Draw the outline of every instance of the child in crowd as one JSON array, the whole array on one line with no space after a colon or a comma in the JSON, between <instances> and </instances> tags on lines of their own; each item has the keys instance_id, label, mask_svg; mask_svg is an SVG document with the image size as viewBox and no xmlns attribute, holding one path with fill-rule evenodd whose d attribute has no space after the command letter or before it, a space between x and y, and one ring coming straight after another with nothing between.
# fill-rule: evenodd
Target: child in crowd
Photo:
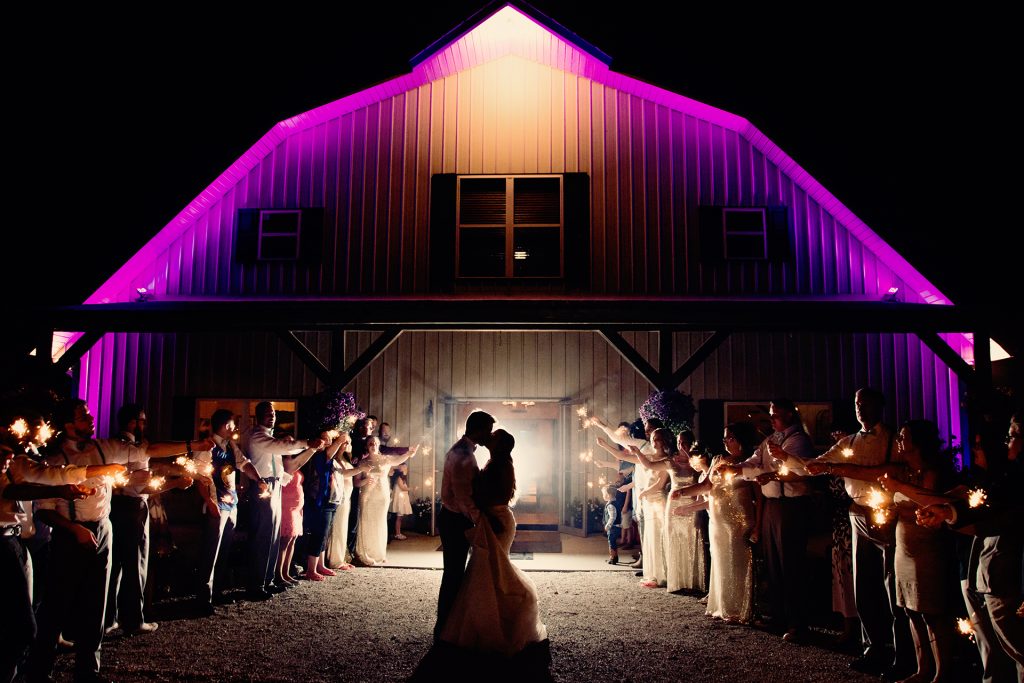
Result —
<instances>
[{"instance_id":1,"label":"child in crowd","mask_svg":"<svg viewBox=\"0 0 1024 683\"><path fill-rule=\"evenodd\" d=\"M413 513L409 496L408 475L408 464L404 463L395 468L392 478L392 491L390 512L394 515L394 540L406 540L406 536L401 533L402 517Z\"/></svg>"},{"instance_id":2,"label":"child in crowd","mask_svg":"<svg viewBox=\"0 0 1024 683\"><path fill-rule=\"evenodd\" d=\"M603 486L602 491L605 504L604 509L604 528L607 536L609 549L609 555L608 564L618 564L618 539L620 518L619 511L614 502L617 487L613 484Z\"/></svg>"}]
</instances>

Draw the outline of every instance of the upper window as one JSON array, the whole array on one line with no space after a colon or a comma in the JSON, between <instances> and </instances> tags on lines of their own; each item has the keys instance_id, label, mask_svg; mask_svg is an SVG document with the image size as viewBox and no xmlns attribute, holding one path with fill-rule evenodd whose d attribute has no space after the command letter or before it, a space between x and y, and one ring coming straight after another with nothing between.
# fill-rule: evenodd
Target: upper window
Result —
<instances>
[{"instance_id":1,"label":"upper window","mask_svg":"<svg viewBox=\"0 0 1024 683\"><path fill-rule=\"evenodd\" d=\"M532 175L528 176L460 176L457 183L456 250L457 278L560 278L564 276L564 235L563 176Z\"/></svg>"},{"instance_id":2,"label":"upper window","mask_svg":"<svg viewBox=\"0 0 1024 683\"><path fill-rule=\"evenodd\" d=\"M756 260L763 260L768 258L768 242L766 213L764 208L724 208L722 212L722 222L724 253L725 259Z\"/></svg>"},{"instance_id":3,"label":"upper window","mask_svg":"<svg viewBox=\"0 0 1024 683\"><path fill-rule=\"evenodd\" d=\"M260 215L257 250L257 259L263 261L288 260L297 260L300 253L300 236L302 220L301 210L261 210Z\"/></svg>"}]
</instances>

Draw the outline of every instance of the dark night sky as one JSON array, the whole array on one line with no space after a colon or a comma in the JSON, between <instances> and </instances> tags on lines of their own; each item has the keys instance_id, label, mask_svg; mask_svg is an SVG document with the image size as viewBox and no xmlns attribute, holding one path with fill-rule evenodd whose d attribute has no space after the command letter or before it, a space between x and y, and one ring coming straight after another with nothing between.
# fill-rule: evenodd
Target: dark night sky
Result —
<instances>
[{"instance_id":1,"label":"dark night sky","mask_svg":"<svg viewBox=\"0 0 1024 683\"><path fill-rule=\"evenodd\" d=\"M479 1L434 4L378 3L374 9L333 14L290 2L269 15L209 16L208 11L186 13L179 7L157 11L158 20L99 14L27 17L18 27L34 47L19 54L9 75L8 136L22 174L9 201L22 208L20 224L6 226L9 248L3 257L19 285L6 290L10 303L22 302L27 294L44 303L78 303L277 121L408 71L408 59L481 6ZM673 3L678 19L654 3L629 3L634 13L608 17L585 2L536 2L535 6L611 55L613 69L748 118L955 301L970 304L1010 300L1011 264L1020 259L1005 243L1021 226L1016 209L1016 176L998 174L1001 159L1020 159L1020 144L1008 100L1019 77L1012 73L1010 23L1004 16L946 16L909 20L874 12L835 17L736 9L704 11ZM24 256L44 244L49 265ZM114 21L135 22L135 31L114 30Z\"/></svg>"}]
</instances>

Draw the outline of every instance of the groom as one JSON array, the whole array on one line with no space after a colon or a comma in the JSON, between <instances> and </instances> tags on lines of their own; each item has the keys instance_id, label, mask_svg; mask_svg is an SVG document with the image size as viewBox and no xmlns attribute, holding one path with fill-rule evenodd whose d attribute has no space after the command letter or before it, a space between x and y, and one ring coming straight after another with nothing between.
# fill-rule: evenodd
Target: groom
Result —
<instances>
[{"instance_id":1,"label":"groom","mask_svg":"<svg viewBox=\"0 0 1024 683\"><path fill-rule=\"evenodd\" d=\"M434 631L435 643L439 640L440 633L457 596L465 571L470 544L465 533L476 524L479 513L472 496L472 484L478 468L474 454L477 445L488 445L495 420L489 413L475 410L467 419L465 433L448 451L445 458L441 490L441 507L438 522L443 551L443 572L438 602L438 616Z\"/></svg>"}]
</instances>

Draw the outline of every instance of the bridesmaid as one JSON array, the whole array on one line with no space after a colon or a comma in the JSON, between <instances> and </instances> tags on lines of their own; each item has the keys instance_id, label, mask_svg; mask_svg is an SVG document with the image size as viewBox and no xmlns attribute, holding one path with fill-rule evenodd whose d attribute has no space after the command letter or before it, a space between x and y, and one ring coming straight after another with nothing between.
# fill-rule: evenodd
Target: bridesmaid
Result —
<instances>
[{"instance_id":1,"label":"bridesmaid","mask_svg":"<svg viewBox=\"0 0 1024 683\"><path fill-rule=\"evenodd\" d=\"M349 518L352 495L355 488L362 485L366 478L358 476L345 476L345 472L356 470L351 461L352 449L351 435L343 431L332 445L332 451L337 444L338 449L334 456L334 468L343 472L341 500L332 523L326 544L325 558L328 568L335 570L350 570L355 567L347 562ZM366 472L367 467L359 472Z\"/></svg>"},{"instance_id":2,"label":"bridesmaid","mask_svg":"<svg viewBox=\"0 0 1024 683\"><path fill-rule=\"evenodd\" d=\"M682 499L678 492L695 482L697 472L689 465L690 449L695 441L693 433L688 429L679 434L677 441L678 452L671 458L657 462L650 461L642 452L635 453L642 464L652 470L667 472L671 483L670 493L665 503L664 545L665 549L667 590L671 593L686 590L699 592L703 588L706 570L702 542L698 535L694 516L671 515L672 510L679 502L690 503L696 502L694 498Z\"/></svg>"},{"instance_id":3,"label":"bridesmaid","mask_svg":"<svg viewBox=\"0 0 1024 683\"><path fill-rule=\"evenodd\" d=\"M701 482L678 490L680 496L704 495L708 498L709 520L709 533L711 540L711 579L706 613L713 618L722 619L729 623L751 623L753 615L753 561L749 537L754 528L755 514L753 484L740 478L724 475L719 470L722 466L737 464L752 455L760 440L754 427L748 423L731 423L725 428L724 439L726 453L713 459L708 473ZM680 506L673 514L689 514L693 510L688 506Z\"/></svg>"}]
</instances>

